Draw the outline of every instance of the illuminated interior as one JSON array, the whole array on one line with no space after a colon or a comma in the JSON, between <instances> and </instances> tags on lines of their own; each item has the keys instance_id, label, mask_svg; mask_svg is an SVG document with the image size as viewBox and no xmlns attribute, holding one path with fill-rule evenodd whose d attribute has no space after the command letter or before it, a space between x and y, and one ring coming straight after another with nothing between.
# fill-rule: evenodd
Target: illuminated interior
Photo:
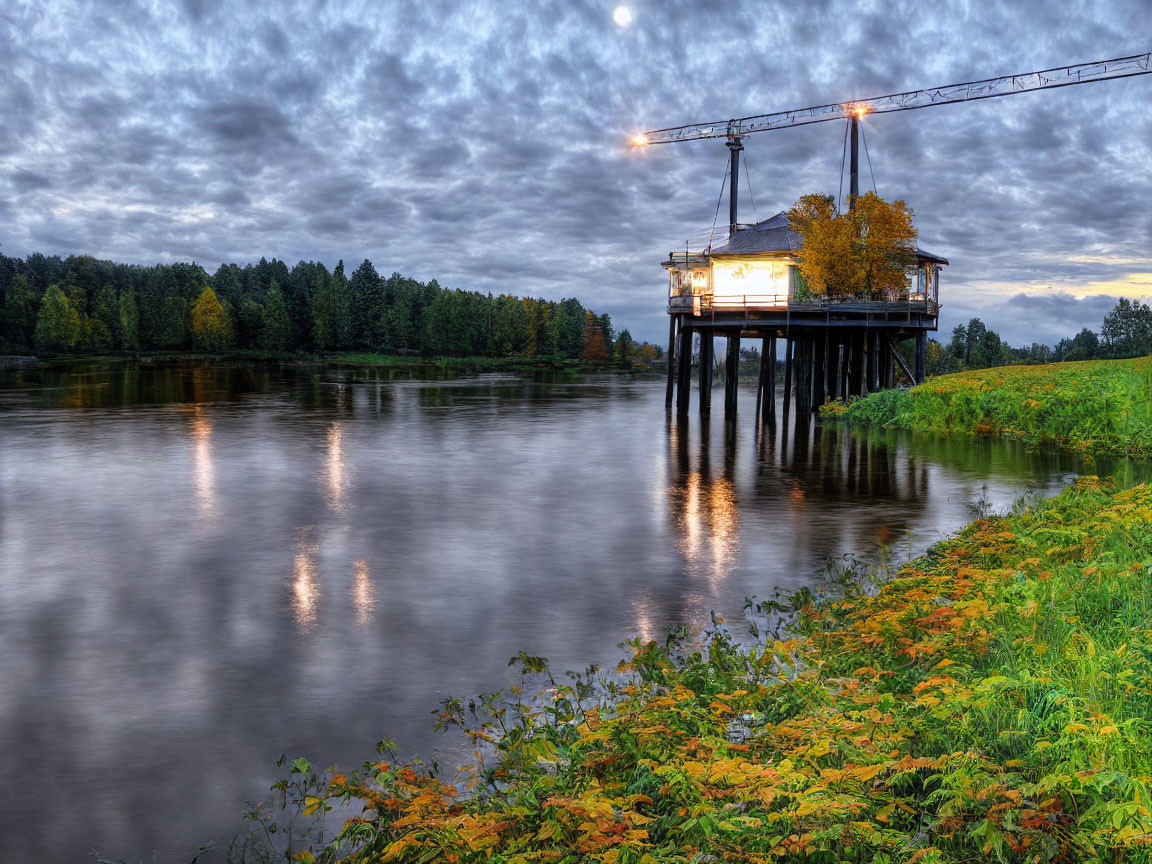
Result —
<instances>
[{"instance_id":1,"label":"illuminated interior","mask_svg":"<svg viewBox=\"0 0 1152 864\"><path fill-rule=\"evenodd\" d=\"M750 301L778 301L780 305L786 304L790 289L789 261L777 259L747 259L737 260L713 259L713 294L718 301L724 298L746 298Z\"/></svg>"}]
</instances>

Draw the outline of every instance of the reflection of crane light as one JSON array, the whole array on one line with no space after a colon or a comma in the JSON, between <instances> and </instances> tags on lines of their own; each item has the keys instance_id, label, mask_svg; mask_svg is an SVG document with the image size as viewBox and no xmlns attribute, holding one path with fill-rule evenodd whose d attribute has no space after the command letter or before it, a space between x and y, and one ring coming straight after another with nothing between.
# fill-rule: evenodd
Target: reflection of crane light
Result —
<instances>
[{"instance_id":1,"label":"reflection of crane light","mask_svg":"<svg viewBox=\"0 0 1152 864\"><path fill-rule=\"evenodd\" d=\"M313 550L301 542L294 558L293 569L293 612L298 625L304 630L310 630L315 626L319 596L319 589L313 556Z\"/></svg>"},{"instance_id":2,"label":"reflection of crane light","mask_svg":"<svg viewBox=\"0 0 1152 864\"><path fill-rule=\"evenodd\" d=\"M342 510L343 499L346 485L342 443L342 425L338 422L334 422L328 432L327 469L327 497L332 510Z\"/></svg>"},{"instance_id":3,"label":"reflection of crane light","mask_svg":"<svg viewBox=\"0 0 1152 864\"><path fill-rule=\"evenodd\" d=\"M374 618L375 600L375 590L371 578L370 569L365 559L355 561L354 568L354 578L352 591L358 626L364 626Z\"/></svg>"},{"instance_id":4,"label":"reflection of crane light","mask_svg":"<svg viewBox=\"0 0 1152 864\"><path fill-rule=\"evenodd\" d=\"M211 443L212 423L203 415L201 406L195 406L191 427L191 433L193 441L193 459L194 479L198 501L203 511L208 514L213 509L214 497L214 471L212 459Z\"/></svg>"}]
</instances>

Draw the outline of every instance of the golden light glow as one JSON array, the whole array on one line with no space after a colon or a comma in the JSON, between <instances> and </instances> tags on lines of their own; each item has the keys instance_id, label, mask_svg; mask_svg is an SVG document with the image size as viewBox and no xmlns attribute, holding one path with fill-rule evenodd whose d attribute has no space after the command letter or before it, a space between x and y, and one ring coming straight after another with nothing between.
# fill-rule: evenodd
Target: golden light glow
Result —
<instances>
[{"instance_id":1,"label":"golden light glow","mask_svg":"<svg viewBox=\"0 0 1152 864\"><path fill-rule=\"evenodd\" d=\"M328 440L326 470L326 496L331 508L338 511L343 509L346 486L346 477L342 443L342 423L334 422L328 431Z\"/></svg>"},{"instance_id":2,"label":"golden light glow","mask_svg":"<svg viewBox=\"0 0 1152 864\"><path fill-rule=\"evenodd\" d=\"M210 513L214 506L214 470L211 446L212 425L209 419L203 415L203 408L198 405L193 407L193 415L191 423L191 433L193 444L193 475L198 503L203 512Z\"/></svg>"},{"instance_id":3,"label":"golden light glow","mask_svg":"<svg viewBox=\"0 0 1152 864\"><path fill-rule=\"evenodd\" d=\"M859 119L861 119L869 113L868 105L862 103L848 103L841 106L846 116L853 115Z\"/></svg>"},{"instance_id":4,"label":"golden light glow","mask_svg":"<svg viewBox=\"0 0 1152 864\"><path fill-rule=\"evenodd\" d=\"M310 630L315 626L320 592L315 565L314 550L308 543L301 541L298 546L293 565L292 601L294 618L299 626L305 631Z\"/></svg>"},{"instance_id":5,"label":"golden light glow","mask_svg":"<svg viewBox=\"0 0 1152 864\"><path fill-rule=\"evenodd\" d=\"M786 262L774 260L739 260L713 259L713 293L718 298L728 297L734 298L782 298L785 303L789 290L788 266Z\"/></svg>"},{"instance_id":6,"label":"golden light glow","mask_svg":"<svg viewBox=\"0 0 1152 864\"><path fill-rule=\"evenodd\" d=\"M725 477L706 479L698 472L692 472L686 476L686 487L682 492L682 507L680 515L680 547L689 566L694 569L706 567L709 578L715 582L726 578L739 553L739 511L734 484Z\"/></svg>"},{"instance_id":7,"label":"golden light glow","mask_svg":"<svg viewBox=\"0 0 1152 864\"><path fill-rule=\"evenodd\" d=\"M641 147L642 146L647 146L649 143L647 136L642 134L638 134L631 139L633 146Z\"/></svg>"},{"instance_id":8,"label":"golden light glow","mask_svg":"<svg viewBox=\"0 0 1152 864\"><path fill-rule=\"evenodd\" d=\"M370 570L366 560L360 559L354 563L354 576L352 590L353 603L356 611L357 625L364 626L373 619L376 601L374 586L372 582Z\"/></svg>"}]
</instances>

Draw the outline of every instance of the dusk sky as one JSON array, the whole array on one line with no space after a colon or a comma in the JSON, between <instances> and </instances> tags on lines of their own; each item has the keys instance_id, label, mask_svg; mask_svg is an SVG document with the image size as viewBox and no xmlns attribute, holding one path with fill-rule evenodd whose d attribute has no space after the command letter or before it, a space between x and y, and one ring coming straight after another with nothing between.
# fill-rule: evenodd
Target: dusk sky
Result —
<instances>
[{"instance_id":1,"label":"dusk sky","mask_svg":"<svg viewBox=\"0 0 1152 864\"><path fill-rule=\"evenodd\" d=\"M631 2L632 21L622 28L613 19L616 2L431 3L60 2L4 3L0 40L5 72L0 88L0 252L82 253L138 264L194 259L212 273L222 261L253 262L262 256L360 263L453 287L554 298L575 295L642 339L664 339L666 276L658 264L670 250L708 235L728 154L721 140L632 149L627 139L645 129L801 107L1145 52L1152 48L1152 1L1068 2ZM954 324L977 314L1013 344L1054 341L1100 323L1117 296L1152 295L1152 75L870 119L866 132L878 193L914 209L922 246L951 260L941 286L943 339ZM844 124L833 122L751 136L746 142L752 197L743 182L742 222L770 216L805 193L837 191Z\"/></svg>"}]
</instances>

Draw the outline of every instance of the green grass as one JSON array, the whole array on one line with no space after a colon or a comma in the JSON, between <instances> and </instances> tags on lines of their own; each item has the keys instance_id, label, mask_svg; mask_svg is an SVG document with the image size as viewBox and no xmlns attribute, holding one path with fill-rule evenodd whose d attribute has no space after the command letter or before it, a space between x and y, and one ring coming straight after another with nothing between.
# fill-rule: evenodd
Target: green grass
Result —
<instances>
[{"instance_id":1,"label":"green grass","mask_svg":"<svg viewBox=\"0 0 1152 864\"><path fill-rule=\"evenodd\" d=\"M833 411L855 423L893 427L944 435L1000 436L1024 440L1034 446L1089 454L1145 458L1152 456L1152 357L1129 360L1103 360L1033 366L1011 366L939 376L909 391L882 391L851 402L845 411Z\"/></svg>"}]
</instances>

